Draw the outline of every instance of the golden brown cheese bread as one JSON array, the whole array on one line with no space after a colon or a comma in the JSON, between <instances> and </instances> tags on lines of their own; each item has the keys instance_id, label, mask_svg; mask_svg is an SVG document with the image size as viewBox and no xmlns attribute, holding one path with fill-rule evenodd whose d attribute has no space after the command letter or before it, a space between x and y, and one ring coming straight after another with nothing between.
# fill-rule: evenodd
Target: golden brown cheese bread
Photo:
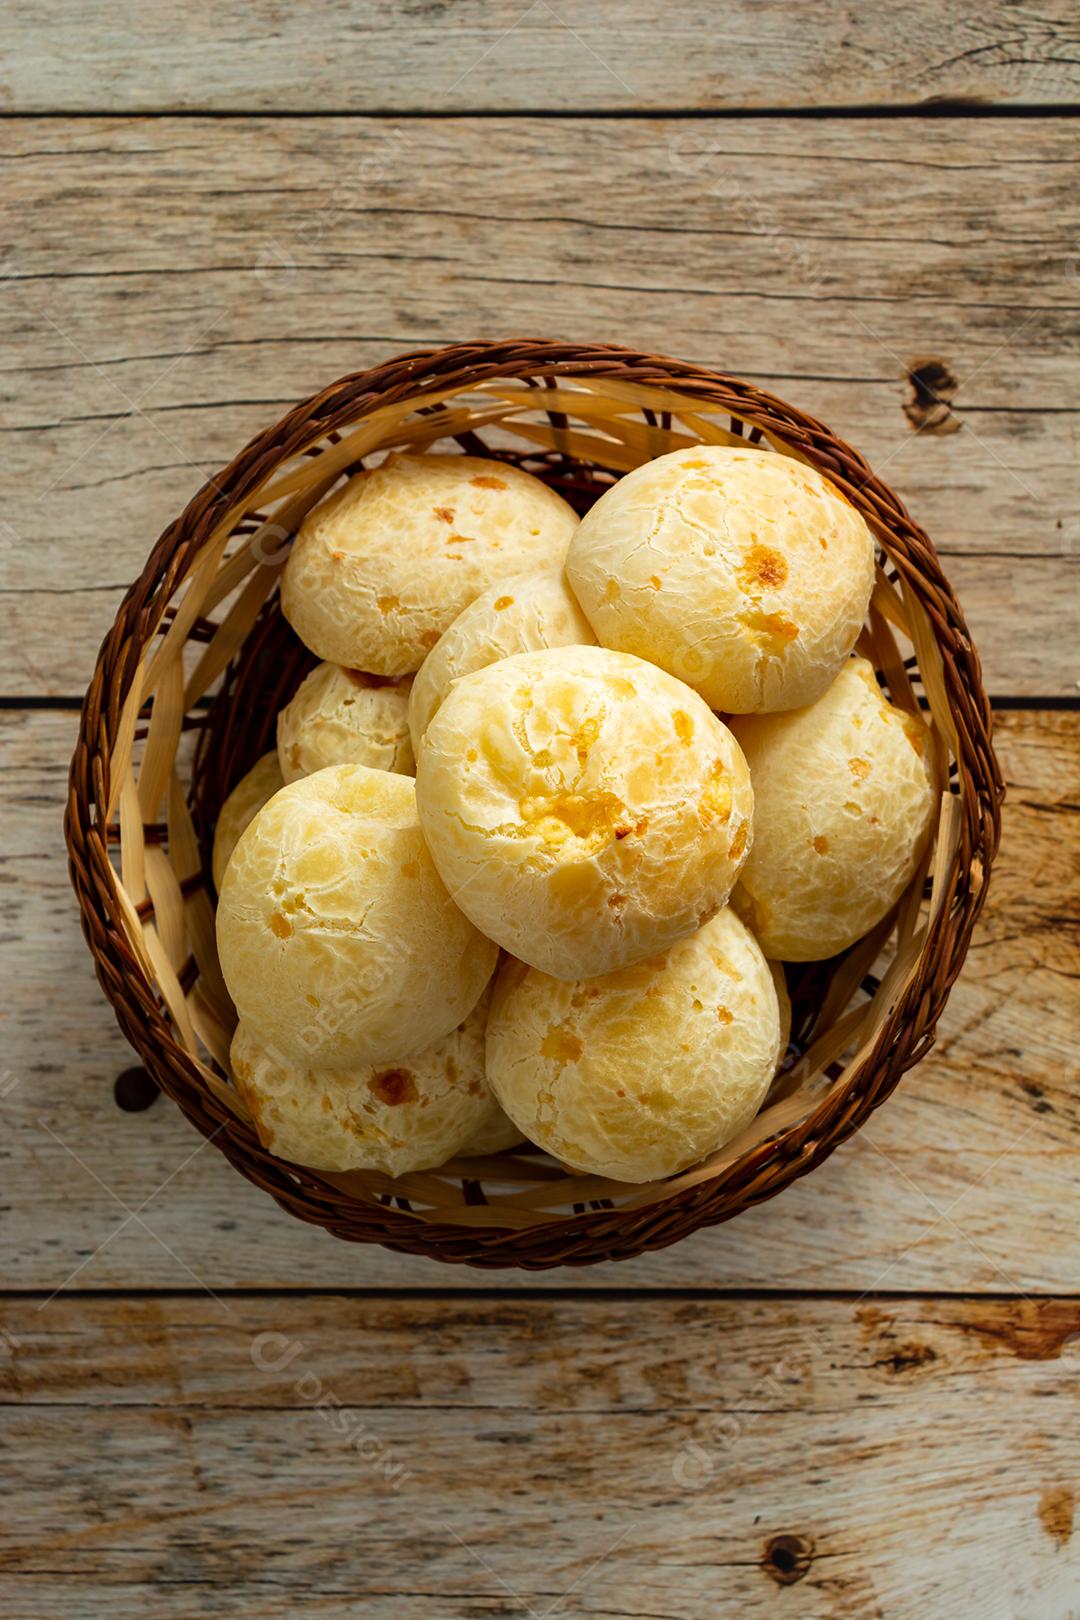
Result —
<instances>
[{"instance_id":1,"label":"golden brown cheese bread","mask_svg":"<svg viewBox=\"0 0 1080 1620\"><path fill-rule=\"evenodd\" d=\"M458 1154L475 1152L475 1140L500 1141L503 1147L520 1138L492 1095L485 1076L484 1043L488 991L463 1023L418 1055L391 1063L348 1069L309 1068L273 1052L244 1020L238 1025L231 1044L231 1073L252 1114L261 1143L278 1156L313 1168L332 1171L375 1169L394 1176L439 1166Z\"/></svg>"},{"instance_id":2,"label":"golden brown cheese bread","mask_svg":"<svg viewBox=\"0 0 1080 1620\"><path fill-rule=\"evenodd\" d=\"M780 1058L784 1057L790 1044L791 1036L793 1011L782 962L773 961L769 964L777 994L780 1018Z\"/></svg>"},{"instance_id":3,"label":"golden brown cheese bread","mask_svg":"<svg viewBox=\"0 0 1080 1620\"><path fill-rule=\"evenodd\" d=\"M278 756L284 781L291 782L331 765L354 763L409 775L414 774L414 760L408 724L410 679L392 680L325 662L310 673L278 716L277 733Z\"/></svg>"},{"instance_id":4,"label":"golden brown cheese bread","mask_svg":"<svg viewBox=\"0 0 1080 1620\"><path fill-rule=\"evenodd\" d=\"M730 732L691 689L644 661L596 647L557 647L502 660L457 680L428 727L417 774L417 804L425 837L450 894L478 927L516 957L564 979L606 972L653 954L694 930L725 903L751 842L753 797L745 762Z\"/></svg>"},{"instance_id":5,"label":"golden brown cheese bread","mask_svg":"<svg viewBox=\"0 0 1080 1620\"><path fill-rule=\"evenodd\" d=\"M634 967L578 982L561 981L513 961L505 962L497 977L488 1024L487 1063L490 1085L504 1109L529 1139L575 1169L638 1184L688 1168L737 1135L757 1114L775 1072L780 1052L780 1018L773 974L754 938L727 907L698 932Z\"/></svg>"},{"instance_id":6,"label":"golden brown cheese bread","mask_svg":"<svg viewBox=\"0 0 1080 1620\"><path fill-rule=\"evenodd\" d=\"M819 960L843 950L872 929L900 898L928 844L940 800L931 736L923 720L888 703L867 660L856 656L817 703L789 714L735 717L731 724L749 762L755 793L755 842L731 901L748 922L769 956L788 961Z\"/></svg>"},{"instance_id":7,"label":"golden brown cheese bread","mask_svg":"<svg viewBox=\"0 0 1080 1620\"><path fill-rule=\"evenodd\" d=\"M254 819L240 839L225 874L217 914L218 949L225 981L239 1014L277 1053L309 1066L336 1068L381 1063L427 1048L453 1030L476 1005L494 969L497 953L451 900L431 860L418 823L413 779L354 764L324 769L283 788Z\"/></svg>"},{"instance_id":8,"label":"golden brown cheese bread","mask_svg":"<svg viewBox=\"0 0 1080 1620\"><path fill-rule=\"evenodd\" d=\"M824 693L853 647L865 618L874 579L875 542L857 510L817 471L780 454L748 448L701 446L672 452L631 471L600 498L575 531L567 558L567 577L600 643L651 660L695 688L714 710L729 713L784 710L808 704Z\"/></svg>"},{"instance_id":9,"label":"golden brown cheese bread","mask_svg":"<svg viewBox=\"0 0 1080 1620\"><path fill-rule=\"evenodd\" d=\"M596 640L561 571L541 570L500 582L480 595L452 622L425 660L413 683L409 704L409 721L414 751L418 758L425 729L456 679L508 656L555 646L593 644Z\"/></svg>"},{"instance_id":10,"label":"golden brown cheese bread","mask_svg":"<svg viewBox=\"0 0 1080 1620\"><path fill-rule=\"evenodd\" d=\"M212 873L216 890L220 892L228 862L241 835L256 814L284 784L277 753L270 752L260 758L235 787L222 805L215 830L212 857Z\"/></svg>"},{"instance_id":11,"label":"golden brown cheese bread","mask_svg":"<svg viewBox=\"0 0 1080 1620\"><path fill-rule=\"evenodd\" d=\"M561 568L577 518L571 507L537 478L501 463L467 455L393 456L373 471L360 473L311 512L302 525L284 570L281 593L283 613L305 644L322 659L389 677L413 673L457 615L489 585L536 567Z\"/></svg>"}]
</instances>

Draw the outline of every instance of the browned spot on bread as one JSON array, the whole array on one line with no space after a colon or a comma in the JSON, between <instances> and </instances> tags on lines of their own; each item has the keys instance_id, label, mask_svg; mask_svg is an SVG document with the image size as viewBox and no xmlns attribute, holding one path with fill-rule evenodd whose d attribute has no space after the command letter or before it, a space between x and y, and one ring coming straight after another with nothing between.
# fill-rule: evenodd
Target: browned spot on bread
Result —
<instances>
[{"instance_id":1,"label":"browned spot on bread","mask_svg":"<svg viewBox=\"0 0 1080 1620\"><path fill-rule=\"evenodd\" d=\"M455 515L454 510L448 507L442 506L438 506L433 509L435 517L449 524L453 523Z\"/></svg>"},{"instance_id":2,"label":"browned spot on bread","mask_svg":"<svg viewBox=\"0 0 1080 1620\"><path fill-rule=\"evenodd\" d=\"M799 634L799 628L794 622L779 615L766 615L764 622L767 632L778 640L787 642L796 639Z\"/></svg>"},{"instance_id":3,"label":"browned spot on bread","mask_svg":"<svg viewBox=\"0 0 1080 1620\"><path fill-rule=\"evenodd\" d=\"M434 646L440 637L440 633L436 630L430 629L421 633L418 639L421 645L429 649Z\"/></svg>"},{"instance_id":4,"label":"browned spot on bread","mask_svg":"<svg viewBox=\"0 0 1080 1620\"><path fill-rule=\"evenodd\" d=\"M740 859L746 847L748 832L748 822L743 821L736 832L729 847L729 858L734 861Z\"/></svg>"},{"instance_id":5,"label":"browned spot on bread","mask_svg":"<svg viewBox=\"0 0 1080 1620\"><path fill-rule=\"evenodd\" d=\"M305 998L309 1005L317 1009L319 1008L321 1004L318 996L312 993L308 993Z\"/></svg>"},{"instance_id":6,"label":"browned spot on bread","mask_svg":"<svg viewBox=\"0 0 1080 1620\"><path fill-rule=\"evenodd\" d=\"M579 765L583 770L587 763L589 752L598 740L601 724L601 716L592 715L585 718L569 739L577 754Z\"/></svg>"},{"instance_id":7,"label":"browned spot on bread","mask_svg":"<svg viewBox=\"0 0 1080 1620\"><path fill-rule=\"evenodd\" d=\"M276 911L270 916L269 926L272 933L277 937L284 940L292 936L294 931L291 923L282 911Z\"/></svg>"},{"instance_id":8,"label":"browned spot on bread","mask_svg":"<svg viewBox=\"0 0 1080 1620\"><path fill-rule=\"evenodd\" d=\"M419 863L412 861L407 861L402 864L401 869L402 875L409 879L415 879L419 877L420 873Z\"/></svg>"},{"instance_id":9,"label":"browned spot on bread","mask_svg":"<svg viewBox=\"0 0 1080 1620\"><path fill-rule=\"evenodd\" d=\"M812 840L813 847L817 853L822 855L826 853L829 847L827 838L823 835L817 835Z\"/></svg>"},{"instance_id":10,"label":"browned spot on bread","mask_svg":"<svg viewBox=\"0 0 1080 1620\"><path fill-rule=\"evenodd\" d=\"M752 546L746 553L737 575L740 586L746 591L752 593L769 588L778 588L786 582L789 572L787 561L781 553L770 547L758 544Z\"/></svg>"},{"instance_id":11,"label":"browned spot on bread","mask_svg":"<svg viewBox=\"0 0 1080 1620\"><path fill-rule=\"evenodd\" d=\"M377 606L380 612L385 615L397 608L400 604L400 600L398 596L394 595L385 595L377 598Z\"/></svg>"},{"instance_id":12,"label":"browned spot on bread","mask_svg":"<svg viewBox=\"0 0 1080 1620\"><path fill-rule=\"evenodd\" d=\"M411 1071L403 1068L395 1068L373 1074L368 1082L370 1091L383 1103L389 1106L396 1106L404 1103L416 1101L419 1095L414 1076Z\"/></svg>"},{"instance_id":13,"label":"browned spot on bread","mask_svg":"<svg viewBox=\"0 0 1080 1620\"><path fill-rule=\"evenodd\" d=\"M725 1025L730 1025L733 1021L733 1015L727 1007L720 1005L717 1009L717 1017L721 1024Z\"/></svg>"},{"instance_id":14,"label":"browned spot on bread","mask_svg":"<svg viewBox=\"0 0 1080 1620\"><path fill-rule=\"evenodd\" d=\"M741 980L742 976L729 959L720 952L711 949L710 954L714 964L719 971L736 980Z\"/></svg>"},{"instance_id":15,"label":"browned spot on bread","mask_svg":"<svg viewBox=\"0 0 1080 1620\"><path fill-rule=\"evenodd\" d=\"M256 1091L248 1089L244 1082L244 1078L237 1071L235 1077L239 1080L242 1093L249 1110L259 1138L263 1145L268 1147L272 1146L274 1139L273 1123L266 1117L267 1099ZM251 1078L250 1073L247 1078Z\"/></svg>"},{"instance_id":16,"label":"browned spot on bread","mask_svg":"<svg viewBox=\"0 0 1080 1620\"><path fill-rule=\"evenodd\" d=\"M799 627L783 614L777 613L767 614L759 612L754 612L740 615L740 620L748 630L766 644L771 643L775 646L781 646L797 638L799 634Z\"/></svg>"},{"instance_id":17,"label":"browned spot on bread","mask_svg":"<svg viewBox=\"0 0 1080 1620\"><path fill-rule=\"evenodd\" d=\"M633 834L641 837L648 831L648 817L643 817L633 825L625 825L615 829L615 839L621 840Z\"/></svg>"},{"instance_id":18,"label":"browned spot on bread","mask_svg":"<svg viewBox=\"0 0 1080 1620\"><path fill-rule=\"evenodd\" d=\"M683 710L675 710L673 716L674 729L679 740L683 745L690 745L694 735L694 726L692 718Z\"/></svg>"},{"instance_id":19,"label":"browned spot on bread","mask_svg":"<svg viewBox=\"0 0 1080 1620\"><path fill-rule=\"evenodd\" d=\"M514 598L508 595L503 595L494 600L493 607L495 611L502 611L514 604Z\"/></svg>"},{"instance_id":20,"label":"browned spot on bread","mask_svg":"<svg viewBox=\"0 0 1080 1620\"><path fill-rule=\"evenodd\" d=\"M661 589L661 578L655 574L649 577L649 583L652 589L656 591Z\"/></svg>"},{"instance_id":21,"label":"browned spot on bread","mask_svg":"<svg viewBox=\"0 0 1080 1620\"><path fill-rule=\"evenodd\" d=\"M1070 1484L1044 1488L1038 1504L1038 1516L1045 1531L1060 1547L1067 1544L1072 1535L1075 1509L1075 1490Z\"/></svg>"},{"instance_id":22,"label":"browned spot on bread","mask_svg":"<svg viewBox=\"0 0 1080 1620\"><path fill-rule=\"evenodd\" d=\"M505 481L493 475L476 475L470 479L470 485L480 488L503 490L507 488Z\"/></svg>"},{"instance_id":23,"label":"browned spot on bread","mask_svg":"<svg viewBox=\"0 0 1080 1620\"><path fill-rule=\"evenodd\" d=\"M621 589L618 581L611 576L607 581L604 593L605 599L612 602L619 599L621 593Z\"/></svg>"},{"instance_id":24,"label":"browned spot on bread","mask_svg":"<svg viewBox=\"0 0 1080 1620\"><path fill-rule=\"evenodd\" d=\"M551 1026L543 1040L539 1049L540 1055L560 1064L579 1060L584 1049L580 1039L563 1026Z\"/></svg>"},{"instance_id":25,"label":"browned spot on bread","mask_svg":"<svg viewBox=\"0 0 1080 1620\"><path fill-rule=\"evenodd\" d=\"M560 843L569 834L579 839L602 844L618 836L618 828L624 825L625 806L610 792L599 792L589 795L566 793L529 797L522 800L519 807L523 821L537 825L546 842Z\"/></svg>"},{"instance_id":26,"label":"browned spot on bread","mask_svg":"<svg viewBox=\"0 0 1080 1620\"><path fill-rule=\"evenodd\" d=\"M464 535L456 532L447 537L447 544L457 544L472 543L474 537Z\"/></svg>"},{"instance_id":27,"label":"browned spot on bread","mask_svg":"<svg viewBox=\"0 0 1080 1620\"><path fill-rule=\"evenodd\" d=\"M857 780L863 780L869 775L871 767L865 759L859 758L850 758L848 762L850 771Z\"/></svg>"},{"instance_id":28,"label":"browned spot on bread","mask_svg":"<svg viewBox=\"0 0 1080 1620\"><path fill-rule=\"evenodd\" d=\"M721 761L717 761L713 766L706 787L699 800L698 811L702 824L707 826L715 820L726 822L730 817L733 801L732 787Z\"/></svg>"}]
</instances>

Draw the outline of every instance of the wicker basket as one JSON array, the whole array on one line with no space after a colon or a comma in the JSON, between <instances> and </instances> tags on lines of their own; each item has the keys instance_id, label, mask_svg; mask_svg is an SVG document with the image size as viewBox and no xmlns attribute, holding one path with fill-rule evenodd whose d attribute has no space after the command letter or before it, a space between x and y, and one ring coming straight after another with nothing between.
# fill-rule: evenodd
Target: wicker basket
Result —
<instances>
[{"instance_id":1,"label":"wicker basket","mask_svg":"<svg viewBox=\"0 0 1080 1620\"><path fill-rule=\"evenodd\" d=\"M71 871L97 973L124 1032L154 1079L245 1177L267 1190L284 1209L343 1238L475 1265L538 1268L635 1256L763 1201L818 1164L886 1098L903 1072L925 1055L981 906L998 838L1002 782L990 742L990 711L963 616L929 540L859 455L816 421L747 383L681 362L613 347L522 341L422 350L336 382L256 438L162 535L104 642L83 708L66 821ZM796 1049L751 1128L701 1166L660 1183L633 1187L571 1173L533 1149L392 1179L379 1173L323 1174L282 1162L262 1148L227 1073L233 1014L216 959L209 853L216 813L229 790L272 741L276 714L313 662L279 615L277 585L288 542L306 512L337 480L386 448L440 444L523 464L584 511L620 473L672 448L699 443L755 443L821 468L864 514L883 550L869 617L860 642L897 704L914 710L925 699L947 789L933 844L904 898L880 927L839 959L791 971Z\"/></svg>"}]
</instances>

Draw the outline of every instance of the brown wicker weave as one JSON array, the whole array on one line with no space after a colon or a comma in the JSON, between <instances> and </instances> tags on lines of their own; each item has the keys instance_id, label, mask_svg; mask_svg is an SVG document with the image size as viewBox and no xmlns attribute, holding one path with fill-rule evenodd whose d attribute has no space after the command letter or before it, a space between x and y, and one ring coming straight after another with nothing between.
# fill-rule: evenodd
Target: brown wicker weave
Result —
<instances>
[{"instance_id":1,"label":"brown wicker weave","mask_svg":"<svg viewBox=\"0 0 1080 1620\"><path fill-rule=\"evenodd\" d=\"M252 441L162 535L104 642L84 704L65 820L71 871L97 973L122 1029L155 1080L240 1171L293 1214L348 1239L480 1266L540 1268L635 1256L763 1201L815 1166L861 1125L933 1043L935 1024L964 957L998 841L1002 782L990 741L990 711L963 616L929 539L859 455L818 422L749 384L682 362L618 348L525 340L421 350L335 382ZM891 918L843 957L794 972L795 1031L804 1055L784 1071L751 1129L703 1165L662 1183L631 1187L569 1172L532 1149L394 1179L376 1173L322 1174L284 1163L261 1147L226 1070L233 1015L215 956L209 849L216 814L228 790L272 742L275 716L312 661L280 617L276 587L287 542L310 506L344 474L384 448L438 443L519 462L561 490L583 512L619 473L671 448L701 442L762 444L821 468L865 515L884 553L861 649L873 660L894 701L912 710L924 698L948 789L932 849Z\"/></svg>"}]
</instances>

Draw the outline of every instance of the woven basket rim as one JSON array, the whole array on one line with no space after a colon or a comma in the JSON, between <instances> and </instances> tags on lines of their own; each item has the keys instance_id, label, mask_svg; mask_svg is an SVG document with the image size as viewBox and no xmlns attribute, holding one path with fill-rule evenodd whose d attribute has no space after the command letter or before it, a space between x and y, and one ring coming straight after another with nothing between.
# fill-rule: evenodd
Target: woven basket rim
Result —
<instances>
[{"instance_id":1,"label":"woven basket rim","mask_svg":"<svg viewBox=\"0 0 1080 1620\"><path fill-rule=\"evenodd\" d=\"M523 339L425 347L344 376L309 397L253 438L218 477L203 486L159 539L123 600L101 650L83 703L65 820L71 876L98 976L125 1033L156 1080L245 1177L268 1190L285 1209L342 1236L472 1264L532 1267L629 1257L736 1214L814 1168L887 1097L901 1074L929 1049L938 1017L964 956L998 844L1003 783L992 746L990 709L966 623L930 540L860 455L820 422L762 389L708 368L622 347ZM424 1219L388 1205L351 1200L326 1176L278 1161L233 1121L177 1038L128 935L109 856L109 828L117 791L109 770L139 668L180 587L222 519L261 487L270 472L379 410L439 391L464 394L508 378L552 384L557 377L667 390L715 412L737 403L743 419L817 465L865 512L898 574L926 610L941 657L950 714L957 733L958 842L945 896L929 926L915 973L841 1092L829 1091L807 1116L741 1157L736 1194L718 1200L708 1180L632 1211L602 1209L552 1216L531 1229Z\"/></svg>"}]
</instances>

